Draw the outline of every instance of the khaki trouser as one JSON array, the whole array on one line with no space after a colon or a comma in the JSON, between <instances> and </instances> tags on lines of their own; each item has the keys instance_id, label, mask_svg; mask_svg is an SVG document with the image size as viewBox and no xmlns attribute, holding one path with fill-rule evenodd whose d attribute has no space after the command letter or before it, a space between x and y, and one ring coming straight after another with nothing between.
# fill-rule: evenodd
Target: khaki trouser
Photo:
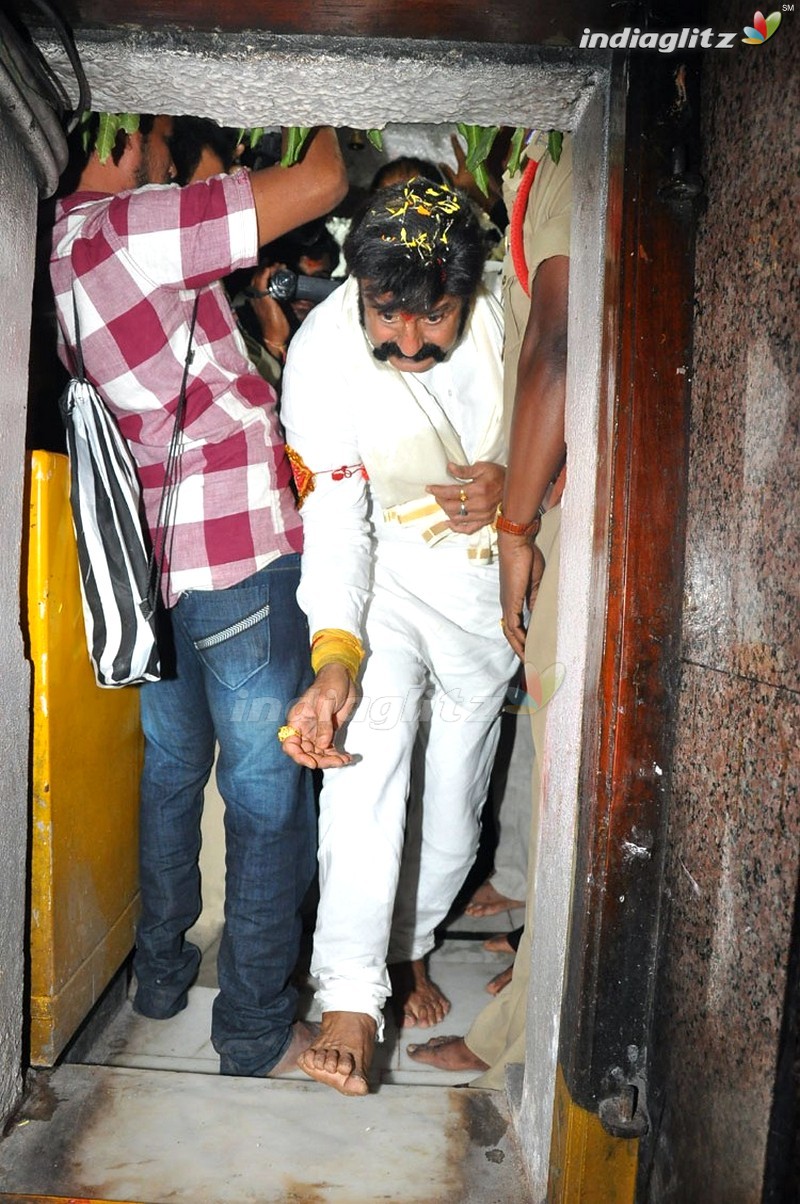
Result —
<instances>
[{"instance_id":1,"label":"khaki trouser","mask_svg":"<svg viewBox=\"0 0 800 1204\"><path fill-rule=\"evenodd\" d=\"M530 972L531 940L535 902L534 880L539 835L540 783L540 766L543 762L544 731L547 711L545 706L531 716L535 753L532 778L532 808L528 857L528 875L525 929L516 955L511 983L480 1012L466 1036L467 1048L489 1065L490 1069L469 1084L473 1087L500 1089L505 1085L505 1065L525 1062L525 1024ZM545 558L545 570L529 625L525 651L526 665L532 666L541 675L556 662L557 597L559 568L561 507L556 506L544 516L537 542Z\"/></svg>"}]
</instances>

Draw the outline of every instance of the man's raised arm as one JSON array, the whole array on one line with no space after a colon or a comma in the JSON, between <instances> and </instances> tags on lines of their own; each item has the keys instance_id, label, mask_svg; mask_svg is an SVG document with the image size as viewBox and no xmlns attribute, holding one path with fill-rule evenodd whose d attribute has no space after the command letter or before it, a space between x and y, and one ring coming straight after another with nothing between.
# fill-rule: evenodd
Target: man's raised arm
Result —
<instances>
[{"instance_id":1,"label":"man's raised arm","mask_svg":"<svg viewBox=\"0 0 800 1204\"><path fill-rule=\"evenodd\" d=\"M322 127L313 134L306 146L303 158L297 163L287 168L276 165L253 172L250 177L257 215L259 245L265 245L288 231L326 214L345 197L348 186L347 175L335 130L329 127Z\"/></svg>"}]
</instances>

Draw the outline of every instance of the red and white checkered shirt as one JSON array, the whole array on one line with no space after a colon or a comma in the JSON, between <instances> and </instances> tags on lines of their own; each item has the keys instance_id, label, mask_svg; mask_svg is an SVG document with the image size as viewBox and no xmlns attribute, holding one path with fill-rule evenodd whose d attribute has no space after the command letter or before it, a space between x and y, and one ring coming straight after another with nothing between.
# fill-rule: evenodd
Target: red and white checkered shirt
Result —
<instances>
[{"instance_id":1,"label":"red and white checkered shirt","mask_svg":"<svg viewBox=\"0 0 800 1204\"><path fill-rule=\"evenodd\" d=\"M301 523L290 488L291 474L277 417L275 393L251 365L220 278L256 262L258 246L255 208L248 173L213 178L187 187L152 185L114 195L80 192L58 203L50 269L62 338L69 348L75 347L72 291L77 303L85 371L116 416L138 466L148 522L153 536L187 348L195 296L199 297L180 454L180 476L161 588L166 604L173 605L183 591L221 589L236 584L280 556L302 549ZM63 344L59 353L72 371L69 353Z\"/></svg>"}]
</instances>

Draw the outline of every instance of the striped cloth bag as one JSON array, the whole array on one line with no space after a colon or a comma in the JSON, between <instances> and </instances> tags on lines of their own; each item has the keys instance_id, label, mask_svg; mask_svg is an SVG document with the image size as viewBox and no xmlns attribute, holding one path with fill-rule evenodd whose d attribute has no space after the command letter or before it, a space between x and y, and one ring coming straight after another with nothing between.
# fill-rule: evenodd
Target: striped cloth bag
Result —
<instances>
[{"instance_id":1,"label":"striped cloth bag","mask_svg":"<svg viewBox=\"0 0 800 1204\"><path fill-rule=\"evenodd\" d=\"M140 515L141 491L131 453L114 420L96 391L89 381L72 378L59 401L66 428L70 473L70 501L77 545L84 623L89 654L99 686L114 687L160 679L160 661L156 638L156 581Z\"/></svg>"},{"instance_id":2,"label":"striped cloth bag","mask_svg":"<svg viewBox=\"0 0 800 1204\"><path fill-rule=\"evenodd\" d=\"M140 486L133 458L113 416L92 384L85 378L76 305L72 299L75 317L77 376L70 380L58 402L65 425L70 469L70 501L77 546L85 631L89 655L99 687L117 687L161 680L161 667L156 635L156 618L162 559L154 555L145 532ZM172 485L185 406L185 393L197 307L195 303L182 385L167 461L158 525L162 553L168 527Z\"/></svg>"}]
</instances>

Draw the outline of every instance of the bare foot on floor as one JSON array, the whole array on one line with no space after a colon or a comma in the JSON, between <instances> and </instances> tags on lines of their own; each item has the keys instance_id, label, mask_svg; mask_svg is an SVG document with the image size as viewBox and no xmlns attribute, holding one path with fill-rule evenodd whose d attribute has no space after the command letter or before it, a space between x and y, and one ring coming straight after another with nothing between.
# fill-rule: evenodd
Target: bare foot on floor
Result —
<instances>
[{"instance_id":1,"label":"bare foot on floor","mask_svg":"<svg viewBox=\"0 0 800 1204\"><path fill-rule=\"evenodd\" d=\"M297 1068L299 1056L308 1049L312 1042L319 1033L320 1025L315 1022L298 1021L293 1026L292 1038L287 1049L279 1061L268 1073L268 1077L276 1077L293 1070Z\"/></svg>"},{"instance_id":2,"label":"bare foot on floor","mask_svg":"<svg viewBox=\"0 0 800 1204\"><path fill-rule=\"evenodd\" d=\"M324 1012L319 1033L297 1059L298 1067L311 1077L349 1096L363 1096L369 1093L368 1073L374 1051L376 1024L372 1017L363 1013L341 1011Z\"/></svg>"},{"instance_id":3,"label":"bare foot on floor","mask_svg":"<svg viewBox=\"0 0 800 1204\"><path fill-rule=\"evenodd\" d=\"M487 880L477 889L464 910L465 915L479 918L494 915L504 911L525 906L525 900L514 900L500 894L492 884L491 880Z\"/></svg>"},{"instance_id":4,"label":"bare foot on floor","mask_svg":"<svg viewBox=\"0 0 800 1204\"><path fill-rule=\"evenodd\" d=\"M516 950L510 943L508 939L508 934L503 933L492 937L483 942L483 946L487 951L511 954L515 954Z\"/></svg>"},{"instance_id":5,"label":"bare foot on floor","mask_svg":"<svg viewBox=\"0 0 800 1204\"><path fill-rule=\"evenodd\" d=\"M450 1010L450 1003L438 987L429 979L424 960L419 960L397 963L388 967L393 993L393 1004L398 1023L403 1027L430 1027L442 1022Z\"/></svg>"},{"instance_id":6,"label":"bare foot on floor","mask_svg":"<svg viewBox=\"0 0 800 1204\"><path fill-rule=\"evenodd\" d=\"M484 1071L488 1069L488 1065L476 1056L468 1047L463 1037L455 1036L435 1036L423 1044L408 1044L407 1053L415 1060L432 1066L438 1069L459 1071L466 1070Z\"/></svg>"},{"instance_id":7,"label":"bare foot on floor","mask_svg":"<svg viewBox=\"0 0 800 1204\"><path fill-rule=\"evenodd\" d=\"M508 968L494 976L487 984L486 990L490 995L497 996L511 981L513 973L513 963Z\"/></svg>"}]
</instances>

